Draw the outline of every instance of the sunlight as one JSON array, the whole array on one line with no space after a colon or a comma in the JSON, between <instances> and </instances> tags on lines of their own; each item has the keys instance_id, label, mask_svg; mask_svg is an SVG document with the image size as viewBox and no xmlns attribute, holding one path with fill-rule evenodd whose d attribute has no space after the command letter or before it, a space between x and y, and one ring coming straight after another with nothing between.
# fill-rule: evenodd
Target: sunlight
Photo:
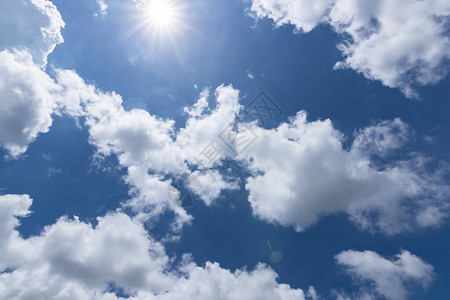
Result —
<instances>
[{"instance_id":1,"label":"sunlight","mask_svg":"<svg viewBox=\"0 0 450 300\"><path fill-rule=\"evenodd\" d=\"M157 27L169 27L173 26L176 19L176 12L175 8L172 3L168 0L154 0L149 3L147 10L147 16L152 24Z\"/></svg>"}]
</instances>

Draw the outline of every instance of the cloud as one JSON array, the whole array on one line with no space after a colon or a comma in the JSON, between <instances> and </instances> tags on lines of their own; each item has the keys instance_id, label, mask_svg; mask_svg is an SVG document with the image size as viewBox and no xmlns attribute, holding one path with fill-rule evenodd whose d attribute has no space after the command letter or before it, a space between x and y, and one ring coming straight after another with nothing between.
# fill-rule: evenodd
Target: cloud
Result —
<instances>
[{"instance_id":1,"label":"cloud","mask_svg":"<svg viewBox=\"0 0 450 300\"><path fill-rule=\"evenodd\" d=\"M251 10L255 17L259 19L267 17L273 19L273 20L277 26L281 26L285 24L290 24L295 25L296 30L304 32L309 32L321 22L323 21L326 16L327 11L329 10L335 1L333 0L327 0L315 1L314 4L306 0L297 0L293 1L285 0L253 0Z\"/></svg>"},{"instance_id":2,"label":"cloud","mask_svg":"<svg viewBox=\"0 0 450 300\"><path fill-rule=\"evenodd\" d=\"M194 189L194 191L208 206L221 195L219 194L224 190L236 190L240 188L237 182L232 180L225 180L224 176L217 170L209 170L207 171L196 171L192 173L191 180L194 179L199 182L199 189Z\"/></svg>"},{"instance_id":3,"label":"cloud","mask_svg":"<svg viewBox=\"0 0 450 300\"><path fill-rule=\"evenodd\" d=\"M106 16L108 12L107 13L108 6L105 2L104 0L96 0L97 4L99 8L99 12L102 17ZM96 14L94 15L98 16L98 14Z\"/></svg>"},{"instance_id":4,"label":"cloud","mask_svg":"<svg viewBox=\"0 0 450 300\"><path fill-rule=\"evenodd\" d=\"M177 266L166 254L163 246L149 236L143 225L138 221L120 212L110 212L106 216L97 218L97 225L81 222L76 216L72 219L63 216L55 223L45 227L40 235L23 239L15 228L19 225L18 217L26 217L32 202L28 195L2 195L0 199L0 269L0 294L10 299L121 299L110 286L116 287L130 295L130 299L179 299L183 297L200 299L242 299L243 294L248 299L305 299L301 289L292 289L289 285L276 283L277 274L267 266L260 264L252 271L238 270L234 272L221 268L218 263L207 262L203 267L195 265L186 255Z\"/></svg>"},{"instance_id":5,"label":"cloud","mask_svg":"<svg viewBox=\"0 0 450 300\"><path fill-rule=\"evenodd\" d=\"M208 114L202 111L208 106L208 89L202 92L198 101L192 109L187 109L190 115L185 127L175 131L173 120L163 120L142 109L125 110L122 105L122 97L114 93L105 93L86 83L73 71L65 70L55 70L55 77L61 89L60 98L65 100L60 105L60 110L74 117L84 116L89 133L90 143L95 146L100 156L116 155L121 166L129 170L125 180L130 186L132 199L125 204L144 217L155 218L168 209L174 212L176 216L175 228L181 228L183 223L188 223L191 219L181 207L175 205L178 200L169 198L169 193L175 189L171 180L164 178L168 176L179 176L193 173L190 166L205 170L219 165L226 156L227 146L220 140L219 135L229 124L233 123L240 109L238 91L229 86L221 86L216 89L217 106ZM202 182L201 198L208 204L220 195L221 190L234 189L236 184L224 180L218 172L212 170L210 174L216 174L217 181L210 180L203 174L197 173ZM220 156L215 160L209 160L202 156L202 151L212 143L217 143Z\"/></svg>"},{"instance_id":6,"label":"cloud","mask_svg":"<svg viewBox=\"0 0 450 300\"><path fill-rule=\"evenodd\" d=\"M221 85L215 89L215 96L217 103L216 107L208 114L202 114L201 116L189 118L186 122L186 126L177 132L176 143L179 147L183 149L184 155L187 161L191 164L199 165L202 169L221 164L223 158L232 156L232 154L227 145L220 137L223 132L229 128L230 124L234 124L237 117L242 107L239 102L239 91L230 85L228 86ZM215 147L216 153L208 152ZM205 151L212 155L205 155Z\"/></svg>"},{"instance_id":7,"label":"cloud","mask_svg":"<svg viewBox=\"0 0 450 300\"><path fill-rule=\"evenodd\" d=\"M247 73L247 77L251 79L254 79L255 77L253 73L251 73L249 69L246 70Z\"/></svg>"},{"instance_id":8,"label":"cloud","mask_svg":"<svg viewBox=\"0 0 450 300\"><path fill-rule=\"evenodd\" d=\"M368 155L377 155L381 157L384 157L390 154L394 150L401 148L406 143L410 137L411 133L407 124L403 122L398 118L391 121L389 120L380 122L374 126L367 127L359 131L355 136L352 146L352 150L364 153Z\"/></svg>"},{"instance_id":9,"label":"cloud","mask_svg":"<svg viewBox=\"0 0 450 300\"><path fill-rule=\"evenodd\" d=\"M59 86L44 72L32 61L32 57L28 51L24 50L0 51L0 146L4 147L12 157L18 157L26 151L29 143L33 142L39 133L44 133L48 131L52 123L52 119L51 115L56 108L58 99Z\"/></svg>"},{"instance_id":10,"label":"cloud","mask_svg":"<svg viewBox=\"0 0 450 300\"><path fill-rule=\"evenodd\" d=\"M184 108L184 112L188 114L191 117L200 117L203 113L205 109L208 109L208 105L209 105L207 100L211 91L207 88L206 88L201 92L200 97L195 104L190 107L186 107Z\"/></svg>"},{"instance_id":11,"label":"cloud","mask_svg":"<svg viewBox=\"0 0 450 300\"><path fill-rule=\"evenodd\" d=\"M52 123L51 115L56 107L58 100L57 95L59 87L53 81L42 69L46 64L48 55L52 52L56 45L63 42L60 31L65 25L57 9L49 0L35 0L19 1L7 0L0 3L0 26L2 30L2 36L0 43L0 145L6 149L10 157L16 158L25 152L29 143L33 142L38 134L47 132Z\"/></svg>"},{"instance_id":12,"label":"cloud","mask_svg":"<svg viewBox=\"0 0 450 300\"><path fill-rule=\"evenodd\" d=\"M350 68L362 74L368 79L379 80L385 85L394 88L399 88L407 97L414 98L418 97L415 89L420 86L434 84L446 76L448 69L450 41L447 28L450 14L450 5L448 1L440 0L414 1L386 0L381 1L333 0L324 0L311 2L302 0L289 1L283 0L252 0L251 13L257 18L272 18L276 25L293 24L298 32L308 32L321 23L328 24L345 38L338 46L344 56L344 60L336 64L335 68Z\"/></svg>"},{"instance_id":13,"label":"cloud","mask_svg":"<svg viewBox=\"0 0 450 300\"><path fill-rule=\"evenodd\" d=\"M4 37L0 46L9 49L0 52L1 61L0 90L3 94L0 98L0 145L6 149L10 157L16 158L25 153L29 144L35 140L39 133L47 133L52 123L52 114L64 113L75 118L83 117L90 134L90 142L96 147L98 156L116 155L121 166L128 169L126 181L131 187L130 194L134 196L125 206L135 206L134 211L151 211L154 217L168 209L175 211L177 228L191 219L182 208L176 207L167 195L172 182L163 178L168 174L177 175L190 173L187 163L194 165L199 163L202 150L210 143L219 139L218 134L234 119L240 108L238 101L238 92L230 87L220 86L216 91L218 105L208 116L203 112L208 106L209 89L205 89L200 95L200 99L193 107L185 110L190 116L185 129L175 133L173 120L163 120L142 109L124 110L120 94L102 92L91 85L87 85L74 71L54 69L55 79L49 77L41 67L46 64L47 55L52 52L55 46L63 41L60 31L64 24L55 6L48 0L30 0L30 2L12 1L2 2L3 12L9 13L2 21L5 33L14 33ZM210 187L206 185L210 181L205 181L202 199L209 203L220 194L220 188L229 189L233 185L220 179ZM220 160L201 163L203 168L221 164ZM101 9L107 9L101 0Z\"/></svg>"},{"instance_id":14,"label":"cloud","mask_svg":"<svg viewBox=\"0 0 450 300\"><path fill-rule=\"evenodd\" d=\"M22 50L27 49L31 54L35 63L40 66L44 66L47 61L47 56L52 52L56 45L62 43L63 39L60 31L65 25L55 5L51 2L47 0L27 0L23 1L5 0L0 3L0 28L2 28L2 37L0 41L0 50L19 48Z\"/></svg>"},{"instance_id":15,"label":"cloud","mask_svg":"<svg viewBox=\"0 0 450 300\"><path fill-rule=\"evenodd\" d=\"M218 104L209 113L203 110L209 105L206 91L200 95L197 108L188 109L190 115L185 126L176 131L173 120L159 118L142 109L124 110L121 95L100 91L95 86L86 84L73 70L55 70L55 82L30 61L29 55L23 54L26 68L34 70L34 77L20 75L16 81L28 80L20 89L37 88L34 82L43 81L36 93L36 112L43 122L28 118L31 123L16 127L16 132L28 133L13 144L7 144L9 137L2 137L3 146L13 155L21 154L38 133L47 131L51 123L51 113L60 112L76 118L83 117L89 132L89 142L95 146L100 157L116 155L121 166L127 169L125 180L130 186L131 199L123 204L142 217L155 220L168 209L175 214L173 229L178 230L193 220L172 196L179 197L169 176L182 176L195 173L201 183L200 198L208 205L218 198L223 190L237 189L235 179L224 177L218 170L224 159L233 159L244 163L253 173L246 184L253 212L268 221L302 230L317 222L321 216L342 212L348 213L352 221L369 230L380 230L390 234L411 230L418 226L438 226L447 214L448 206L445 201L449 191L439 174L433 175L425 170L426 159L418 156L377 166L372 156L388 157L406 142L411 134L408 126L400 120L385 121L358 131L350 151L342 148L342 133L334 129L330 120L307 122L305 112L300 112L288 123L281 124L278 128L267 130L254 123L242 123L238 117L242 107L239 103L239 91L230 86L219 86L214 93ZM255 138L251 146L237 157L226 138L235 136L249 128ZM30 107L24 99L26 106L19 107L15 117ZM4 56L13 61L16 55L5 51ZM430 223L430 215L441 217ZM36 126L33 131L22 131L25 127L32 128ZM17 138L22 136L16 133L12 137ZM21 69L19 64L14 70Z\"/></svg>"},{"instance_id":16,"label":"cloud","mask_svg":"<svg viewBox=\"0 0 450 300\"><path fill-rule=\"evenodd\" d=\"M173 228L178 230L192 219L173 197L179 196L170 178L195 174L202 184L200 198L208 205L219 197L222 191L236 188L236 179L223 176L218 169L226 158L237 160L254 173L245 182L253 212L268 221L302 230L317 222L321 216L342 212L348 213L352 221L369 230L381 230L391 234L413 229L417 226L438 226L447 214L448 206L445 201L449 191L439 174L433 175L425 170L425 158L418 156L378 166L372 156L387 157L407 141L410 134L408 126L400 120L385 121L357 132L351 150L344 150L342 144L343 135L334 128L330 120L311 122L306 121L306 113L300 112L288 123L281 124L278 128L267 130L254 123L242 123L238 116L242 108L239 102L239 91L230 86L218 86L215 91L216 107L209 110L209 89L204 90L195 104L186 110L189 116L184 127L176 130L174 120L162 119L142 109L124 110L121 95L111 92L104 92L86 83L75 71L54 69L55 79L51 78L35 64L28 50L6 50L0 53L4 58L0 64L4 71L1 80L4 94L0 99L3 103L0 142L13 158L24 153L28 145L41 133L48 132L54 112L82 119L89 132L89 142L96 147L98 157L116 155L120 165L128 171L124 179L129 184L131 199L122 204L141 218L156 219L167 210L173 212L175 217ZM233 138L248 128L255 139L248 149L238 155L233 152ZM439 216L433 224L430 216ZM210 179L212 173L218 180Z\"/></svg>"},{"instance_id":17,"label":"cloud","mask_svg":"<svg viewBox=\"0 0 450 300\"><path fill-rule=\"evenodd\" d=\"M277 129L267 130L254 123L242 123L238 117L242 107L239 103L239 91L230 86L219 86L215 92L217 106L208 113L203 110L209 105L206 91L202 93L195 109L188 109L190 115L185 126L176 131L173 120L159 118L142 109L124 110L121 95L100 91L95 86L87 84L72 70L54 70L55 81L34 65L28 52L4 52L4 67L9 75L3 79L11 94L21 101L4 101L16 108L7 110L4 120L15 120L0 124L5 129L0 137L3 146L14 156L22 154L39 133L48 131L52 113L62 113L76 118L83 117L89 132L89 142L95 146L100 157L116 154L121 167L128 169L125 180L130 186L131 199L123 204L143 218L156 219L167 210L174 212L175 217L173 229L178 230L193 219L169 195L174 188L170 177L196 173L202 184L200 198L209 204L220 196L221 191L237 188L234 178L223 177L218 169L225 158L240 161L255 174L247 179L246 187L253 212L268 221L302 230L317 222L321 216L346 211L354 222L369 230L381 230L391 234L413 229L417 226L438 226L447 214L448 206L444 201L450 190L438 175L432 175L424 169L425 159L419 156L378 167L370 158L375 155L387 157L406 142L410 134L409 127L399 119L385 121L357 132L351 150L343 150L341 133L334 129L330 120L307 122L306 113L300 112L288 123L283 123ZM248 149L236 156L227 137L233 137L249 128L255 138ZM431 224L429 216L432 208L439 220ZM211 180L210 174L215 174L218 180ZM25 111L29 117L21 121ZM30 107L30 99L36 103Z\"/></svg>"},{"instance_id":18,"label":"cloud","mask_svg":"<svg viewBox=\"0 0 450 300\"><path fill-rule=\"evenodd\" d=\"M407 125L400 120L384 121L359 131L350 150L345 150L342 145L343 135L334 128L330 120L307 122L306 112L300 112L287 123L282 123L278 128L267 130L253 124L252 129L258 137L242 155L242 161L247 164L253 175L247 179L246 188L249 192L249 200L254 213L269 222L295 227L299 232L316 223L323 216L346 211L352 221L369 230L380 230L390 234L411 230L427 222L416 222L416 214L433 207L438 203L439 211L446 215L447 200L449 189L442 178L426 171L422 157L393 160L388 164L378 165L371 158L372 154L386 155L403 144L408 134Z\"/></svg>"},{"instance_id":19,"label":"cloud","mask_svg":"<svg viewBox=\"0 0 450 300\"><path fill-rule=\"evenodd\" d=\"M372 251L364 251L362 252L349 250L339 253L335 258L338 264L342 266L346 272L359 282L368 283L370 291L360 298L371 299L379 298L375 296L381 296L389 300L400 300L407 299L409 293L408 288L411 283L419 284L424 289L428 288L432 281L434 276L433 267L422 260L418 257L405 250L398 254L392 259L387 259Z\"/></svg>"}]
</instances>

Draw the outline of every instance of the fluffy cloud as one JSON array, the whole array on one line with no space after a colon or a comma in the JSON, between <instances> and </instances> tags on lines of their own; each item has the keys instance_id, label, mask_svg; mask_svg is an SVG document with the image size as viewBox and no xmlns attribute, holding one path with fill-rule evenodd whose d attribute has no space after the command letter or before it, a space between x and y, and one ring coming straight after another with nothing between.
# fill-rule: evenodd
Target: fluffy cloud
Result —
<instances>
[{"instance_id":1,"label":"fluffy cloud","mask_svg":"<svg viewBox=\"0 0 450 300\"><path fill-rule=\"evenodd\" d=\"M290 122L281 124L278 128L267 130L253 124L253 130L258 137L243 154L242 158L254 175L247 179L246 188L249 192L249 199L254 213L267 221L294 227L300 231L317 222L321 216L339 212L347 212L351 219L366 229L383 231L392 234L426 225L426 221L417 222L417 212L426 211L438 203L437 210L442 213L446 211L449 188L443 180L425 171L420 158L394 162L380 166L370 159L372 155L385 155L404 144L409 128L401 120L385 121L362 130L358 133L351 150L345 150L342 145L343 135L334 128L330 120L307 122L306 112L299 112Z\"/></svg>"},{"instance_id":2,"label":"fluffy cloud","mask_svg":"<svg viewBox=\"0 0 450 300\"><path fill-rule=\"evenodd\" d=\"M352 147L353 150L371 155L377 155L383 157L404 145L407 141L411 134L408 125L403 122L398 118L391 121L384 121L380 122L374 126L367 127L359 131L356 135Z\"/></svg>"},{"instance_id":3,"label":"fluffy cloud","mask_svg":"<svg viewBox=\"0 0 450 300\"><path fill-rule=\"evenodd\" d=\"M56 107L58 87L54 82L41 68L45 66L48 54L52 52L55 46L63 41L60 31L64 24L59 13L52 2L45 0L39 0L19 1L7 0L0 3L0 26L2 30L2 37L0 41L0 132L0 145L6 149L11 157L17 157L25 152L29 143L33 141L39 133L44 133L48 131L52 121L51 115Z\"/></svg>"},{"instance_id":4,"label":"fluffy cloud","mask_svg":"<svg viewBox=\"0 0 450 300\"><path fill-rule=\"evenodd\" d=\"M226 190L234 190L239 189L238 182L231 180L225 180L224 176L217 170L210 170L206 171L196 171L192 173L191 180L191 187L197 180L199 188L193 190L208 206L216 199L220 196L221 191Z\"/></svg>"},{"instance_id":5,"label":"fluffy cloud","mask_svg":"<svg viewBox=\"0 0 450 300\"><path fill-rule=\"evenodd\" d=\"M99 91L94 86L86 84L74 71L64 70L54 70L56 80L49 77L41 67L45 65L47 56L62 39L60 29L65 25L55 6L48 0L31 0L2 2L2 12L6 17L2 19L3 28L7 35L2 39L0 47L12 49L0 52L1 61L0 90L3 94L0 98L0 145L8 151L10 157L18 157L26 151L28 144L34 141L38 134L47 132L52 124L52 114L61 112L76 118L83 117L90 134L90 142L95 145L100 156L117 155L121 166L128 169L128 174L125 180L130 186L133 197L126 205L131 207L138 213L147 212L147 217L156 216L169 209L175 212L177 228L191 219L182 208L176 206L168 196L168 191L172 190L171 181L163 179L168 173L177 176L190 173L187 163L194 166L198 164L204 169L221 163L222 155L213 161L201 161L201 152L210 142L219 141L218 134L234 119L240 108L238 101L238 92L230 86L219 87L216 91L218 105L208 116L203 112L208 106L209 89L205 89L197 103L191 108L185 108L190 117L185 128L178 133L174 132L174 121L161 119L144 110L138 109L127 111L123 108L120 95ZM213 183L202 176L204 187L201 197L207 204L220 194L221 189L235 188L232 184L224 181L222 177Z\"/></svg>"},{"instance_id":6,"label":"fluffy cloud","mask_svg":"<svg viewBox=\"0 0 450 300\"><path fill-rule=\"evenodd\" d=\"M407 97L417 97L414 87L437 83L448 73L448 67L450 42L447 29L450 12L450 5L448 1L442 0L413 1L393 0L374 1L366 0L362 1L354 0L324 0L311 2L302 0L289 1L285 0L253 0L251 10L257 19L267 17L273 19L276 25L291 24L299 31L308 32L320 23L326 23L331 25L335 31L348 38L338 45L345 58L342 62L338 62L334 68L351 68L363 74L368 79L380 80L386 86L400 88Z\"/></svg>"},{"instance_id":7,"label":"fluffy cloud","mask_svg":"<svg viewBox=\"0 0 450 300\"><path fill-rule=\"evenodd\" d=\"M238 270L233 273L228 270L222 268L216 263L207 262L205 267L199 267L193 264L184 267L184 270L188 272L189 278L179 281L169 293L154 298L157 299L172 300L179 299L207 299L230 300L251 299L249 300L296 299L305 299L303 291L299 289L292 289L289 285L276 283L276 274L264 265L260 264L251 272Z\"/></svg>"},{"instance_id":8,"label":"fluffy cloud","mask_svg":"<svg viewBox=\"0 0 450 300\"><path fill-rule=\"evenodd\" d=\"M312 3L306 0L296 0L292 1L288 0L253 0L251 8L252 13L254 13L256 18L262 18L267 17L273 19L277 26L281 26L285 24L290 24L295 25L296 30L304 32L309 32L321 22L325 19L327 12L335 2L335 0L329 0L315 1Z\"/></svg>"},{"instance_id":9,"label":"fluffy cloud","mask_svg":"<svg viewBox=\"0 0 450 300\"><path fill-rule=\"evenodd\" d=\"M56 96L59 91L59 86L44 72L32 61L32 57L27 50L15 50L11 51L5 50L0 53L0 145L6 149L12 157L16 157L22 154L26 151L28 144L35 140L38 134L47 132L52 123L52 114L57 105L57 98Z\"/></svg>"},{"instance_id":10,"label":"fluffy cloud","mask_svg":"<svg viewBox=\"0 0 450 300\"><path fill-rule=\"evenodd\" d=\"M371 288L371 292L365 292L358 297L361 299L379 299L375 296L381 296L389 300L400 300L407 299L408 295L408 284L413 283L418 284L425 289L431 284L434 274L432 266L426 263L416 256L407 251L403 251L392 259L387 259L372 251L365 251L361 252L355 251L344 251L335 256L338 264L344 267L345 271L358 281L365 283L370 283ZM341 298L346 299L342 296Z\"/></svg>"},{"instance_id":11,"label":"fluffy cloud","mask_svg":"<svg viewBox=\"0 0 450 300\"><path fill-rule=\"evenodd\" d=\"M210 92L209 88L205 89L201 92L200 97L195 104L194 104L190 107L185 107L183 111L192 117L200 117L203 113L208 107L209 106L208 101L208 99Z\"/></svg>"},{"instance_id":12,"label":"fluffy cloud","mask_svg":"<svg viewBox=\"0 0 450 300\"><path fill-rule=\"evenodd\" d=\"M0 28L2 28L2 37L0 41L0 50L16 48L24 49L25 48L29 50L35 63L40 66L46 65L47 60L47 56L52 52L56 45L63 42L63 39L60 31L65 25L55 5L51 2L47 0L27 0L23 1L5 0L0 3Z\"/></svg>"},{"instance_id":13,"label":"fluffy cloud","mask_svg":"<svg viewBox=\"0 0 450 300\"><path fill-rule=\"evenodd\" d=\"M239 103L239 91L230 86L219 86L215 92L217 106L208 113L202 112L208 105L207 89L193 108L187 110L190 114L185 127L175 131L174 120L163 120L141 109L124 110L121 95L103 92L86 83L73 71L55 69L55 82L32 63L26 52L4 52L6 66L14 63L8 73L18 72L17 78L11 77L14 83L25 81L17 90L21 92L33 88L10 119L30 109L28 102L34 97L36 104L31 112L37 117L26 119L31 125L18 123L12 136L7 136L13 129L4 130L1 142L14 156L22 153L39 132L46 132L51 123L51 113L57 111L76 117L83 117L90 134L90 141L97 149L99 156L116 155L121 166L127 169L125 180L130 186L131 199L124 204L143 218L153 219L170 209L175 215L174 229L179 229L192 219L173 197L179 197L170 176L185 176L193 173L200 182L201 189L194 190L207 205L218 198L222 190L238 188L234 179L223 177L217 168L225 158L241 161L255 174L247 179L246 186L254 213L269 221L302 230L317 222L320 216L347 211L353 221L370 230L380 229L390 234L412 229L416 226L438 226L445 217L448 206L444 199L449 192L439 176L433 176L425 171L422 157L394 162L385 166L377 166L370 158L375 155L386 157L406 142L410 133L407 125L400 120L385 121L359 131L350 152L342 148L342 133L333 128L331 120L307 122L305 112L300 112L291 121L271 130L263 129L254 123L244 124L237 118L242 107ZM234 137L249 128L256 140L237 159L225 137ZM33 76L23 76L23 70L34 70ZM2 126L6 128L17 123L6 122ZM24 62L16 60L22 54ZM43 82L38 87L35 82Z\"/></svg>"},{"instance_id":14,"label":"fluffy cloud","mask_svg":"<svg viewBox=\"0 0 450 300\"><path fill-rule=\"evenodd\" d=\"M201 168L194 176L199 179L202 186L201 190L193 191L200 193L200 198L209 204L225 189L236 189L236 184L223 178L217 170L204 171L212 167L217 167L227 155L227 145L222 142L218 135L234 121L240 109L238 91L229 86L220 86L216 90L217 107L207 114L201 112L208 106L207 98L209 94L208 90L203 91L199 100L192 109L187 109L191 117L187 121L185 127L176 132L173 120L163 120L142 109L125 110L122 105L122 97L114 93L105 93L86 83L73 71L63 70L56 70L56 80L61 90L60 97L62 101L59 109L69 115L76 117L83 116L90 135L90 141L97 149L100 156L117 155L120 165L128 170L125 180L131 187L132 199L124 205L131 207L136 213L151 219L160 215L168 209L174 212L176 216L174 228L181 228L182 224L191 220L182 207L178 207L176 198L180 196L167 176L185 176L193 172L189 166ZM205 158L201 154L212 143L218 146L214 161L210 156ZM169 195L177 195L174 199Z\"/></svg>"},{"instance_id":15,"label":"fluffy cloud","mask_svg":"<svg viewBox=\"0 0 450 300\"><path fill-rule=\"evenodd\" d=\"M175 131L173 121L161 119L142 109L124 110L121 95L103 92L85 83L74 71L55 70L56 83L30 62L30 68L34 68L37 79L20 76L32 80L25 85L34 87L33 80L43 80L48 85L41 85L38 91L48 93L37 99L57 99L37 108L45 108L43 115L46 122L23 139L19 153L23 152L38 132L45 132L51 123L51 114L55 109L75 117L83 117L90 134L90 141L97 149L100 156L117 155L120 165L128 170L125 180L130 186L131 199L123 205L129 207L144 220L156 218L168 210L175 213L173 228L178 230L192 219L178 203L176 198L180 196L169 176L184 176L192 174L200 181L201 189L193 190L207 205L219 197L222 190L238 188L234 179L223 176L217 169L225 158L241 161L255 174L247 179L246 186L254 213L266 220L302 230L317 222L320 216L346 211L352 220L368 230L383 230L390 234L412 229L417 226L438 226L445 217L449 206L444 202L449 190L438 175L434 176L424 170L424 158L418 157L378 167L370 157L375 156L387 157L406 142L410 134L408 126L400 120L386 121L358 131L350 151L343 149L341 132L334 129L330 120L311 122L306 121L306 113L300 112L288 123L281 124L278 128L267 130L252 123L246 124L237 119L241 108L239 101L239 91L229 86L221 86L216 89L217 106L208 113L202 112L208 105L208 93L206 89L192 109L186 109L190 114L185 127ZM225 137L235 136L249 128L256 138L249 148L236 158Z\"/></svg>"},{"instance_id":16,"label":"fluffy cloud","mask_svg":"<svg viewBox=\"0 0 450 300\"><path fill-rule=\"evenodd\" d=\"M223 133L232 127L236 120L242 107L239 103L239 91L233 88L231 85L227 86L221 85L216 89L215 94L217 105L209 114L203 114L196 117L192 117L187 120L185 128L181 128L177 134L176 144L182 148L187 161L192 164L199 165L200 168L209 168L216 165L220 165L223 158L232 156L232 151L229 150L228 146L221 137ZM203 99L207 99L207 95L203 94L199 101ZM198 101L193 107L199 103ZM211 152L208 150L216 150Z\"/></svg>"},{"instance_id":17,"label":"fluffy cloud","mask_svg":"<svg viewBox=\"0 0 450 300\"><path fill-rule=\"evenodd\" d=\"M247 299L303 299L303 292L299 289L291 289L289 285L276 283L276 273L265 265L259 265L252 271L237 270L233 273L220 267L217 263L207 262L204 267L197 266L185 257L177 268L168 257L162 245L151 238L141 223L120 212L114 212L98 218L96 226L63 216L54 224L46 227L40 235L23 239L15 229L19 224L17 217L27 216L32 200L26 195L5 195L0 197L0 267L0 294L9 299L120 299L111 286L119 288L131 295L131 299L179 299L183 297L202 299L242 299L242 294Z\"/></svg>"},{"instance_id":18,"label":"fluffy cloud","mask_svg":"<svg viewBox=\"0 0 450 300\"><path fill-rule=\"evenodd\" d=\"M450 192L437 175L433 176L426 172L421 157L379 166L370 158L374 155L387 156L406 141L409 133L408 126L399 120L382 122L358 132L350 152L342 148L342 134L333 128L331 121L306 122L306 113L301 112L289 122L271 130L260 128L255 123L243 124L238 117L242 108L239 102L239 91L230 86L219 86L215 91L216 107L209 110L209 90L205 88L196 104L185 110L189 117L184 128L175 131L174 120L161 119L142 109L124 110L121 95L100 91L94 86L85 83L73 70L55 70L54 80L41 70L27 50L6 50L0 53L4 59L0 65L3 70L1 80L2 98L0 143L13 157L22 154L39 133L48 131L52 121L51 114L60 112L77 118L82 116L89 131L89 138L100 156L116 155L121 166L127 169L125 180L130 186L131 200L124 203L143 219L152 219L169 210L175 213L174 228L179 228L192 219L172 196L179 196L170 177L194 174L203 188L195 190L206 204L211 204L223 190L237 188L235 180L223 176L217 169L225 158L239 160L255 174L247 180L246 186L254 213L269 221L295 227L301 230L317 222L320 216L340 212L347 212L353 221L368 229L380 229L389 233L395 233L419 226L437 226L446 217L447 205L443 200ZM249 128L257 140L238 158L233 151L233 137ZM44 1L35 1L36 6L53 12L53 6ZM336 11L338 6L335 2L331 11ZM318 4L317 10L327 10Z\"/></svg>"}]
</instances>

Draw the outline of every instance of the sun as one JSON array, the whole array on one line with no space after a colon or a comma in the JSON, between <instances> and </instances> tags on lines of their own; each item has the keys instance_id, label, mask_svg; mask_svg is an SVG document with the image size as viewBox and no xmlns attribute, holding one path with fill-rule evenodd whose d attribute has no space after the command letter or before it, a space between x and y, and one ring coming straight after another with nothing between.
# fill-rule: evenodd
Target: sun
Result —
<instances>
[{"instance_id":1,"label":"sun","mask_svg":"<svg viewBox=\"0 0 450 300\"><path fill-rule=\"evenodd\" d=\"M128 35L139 33L142 39L149 40L152 46L159 46L169 43L176 47L177 39L184 30L192 28L185 22L188 17L187 11L190 9L185 3L180 0L133 0L137 2L135 6L135 25L130 28Z\"/></svg>"},{"instance_id":2,"label":"sun","mask_svg":"<svg viewBox=\"0 0 450 300\"><path fill-rule=\"evenodd\" d=\"M176 21L176 10L172 2L168 0L152 0L149 4L147 8L147 16L152 24L157 27L168 27L173 26Z\"/></svg>"}]
</instances>

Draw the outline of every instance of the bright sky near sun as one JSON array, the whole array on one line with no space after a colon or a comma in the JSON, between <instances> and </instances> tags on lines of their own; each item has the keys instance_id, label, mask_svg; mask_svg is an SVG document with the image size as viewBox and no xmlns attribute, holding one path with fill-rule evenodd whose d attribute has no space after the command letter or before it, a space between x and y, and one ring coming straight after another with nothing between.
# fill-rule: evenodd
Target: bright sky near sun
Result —
<instances>
[{"instance_id":1,"label":"bright sky near sun","mask_svg":"<svg viewBox=\"0 0 450 300\"><path fill-rule=\"evenodd\" d=\"M450 205L450 69L450 2L445 0L401 1L287 0L2 0L0 10L0 299L194 300L249 300L450 299L449 223Z\"/></svg>"},{"instance_id":2,"label":"bright sky near sun","mask_svg":"<svg viewBox=\"0 0 450 300\"><path fill-rule=\"evenodd\" d=\"M176 18L174 8L172 3L168 1L162 0L157 1L153 1L149 4L147 9L148 11L148 18L157 26L165 26L169 27L173 25L174 19Z\"/></svg>"}]
</instances>

